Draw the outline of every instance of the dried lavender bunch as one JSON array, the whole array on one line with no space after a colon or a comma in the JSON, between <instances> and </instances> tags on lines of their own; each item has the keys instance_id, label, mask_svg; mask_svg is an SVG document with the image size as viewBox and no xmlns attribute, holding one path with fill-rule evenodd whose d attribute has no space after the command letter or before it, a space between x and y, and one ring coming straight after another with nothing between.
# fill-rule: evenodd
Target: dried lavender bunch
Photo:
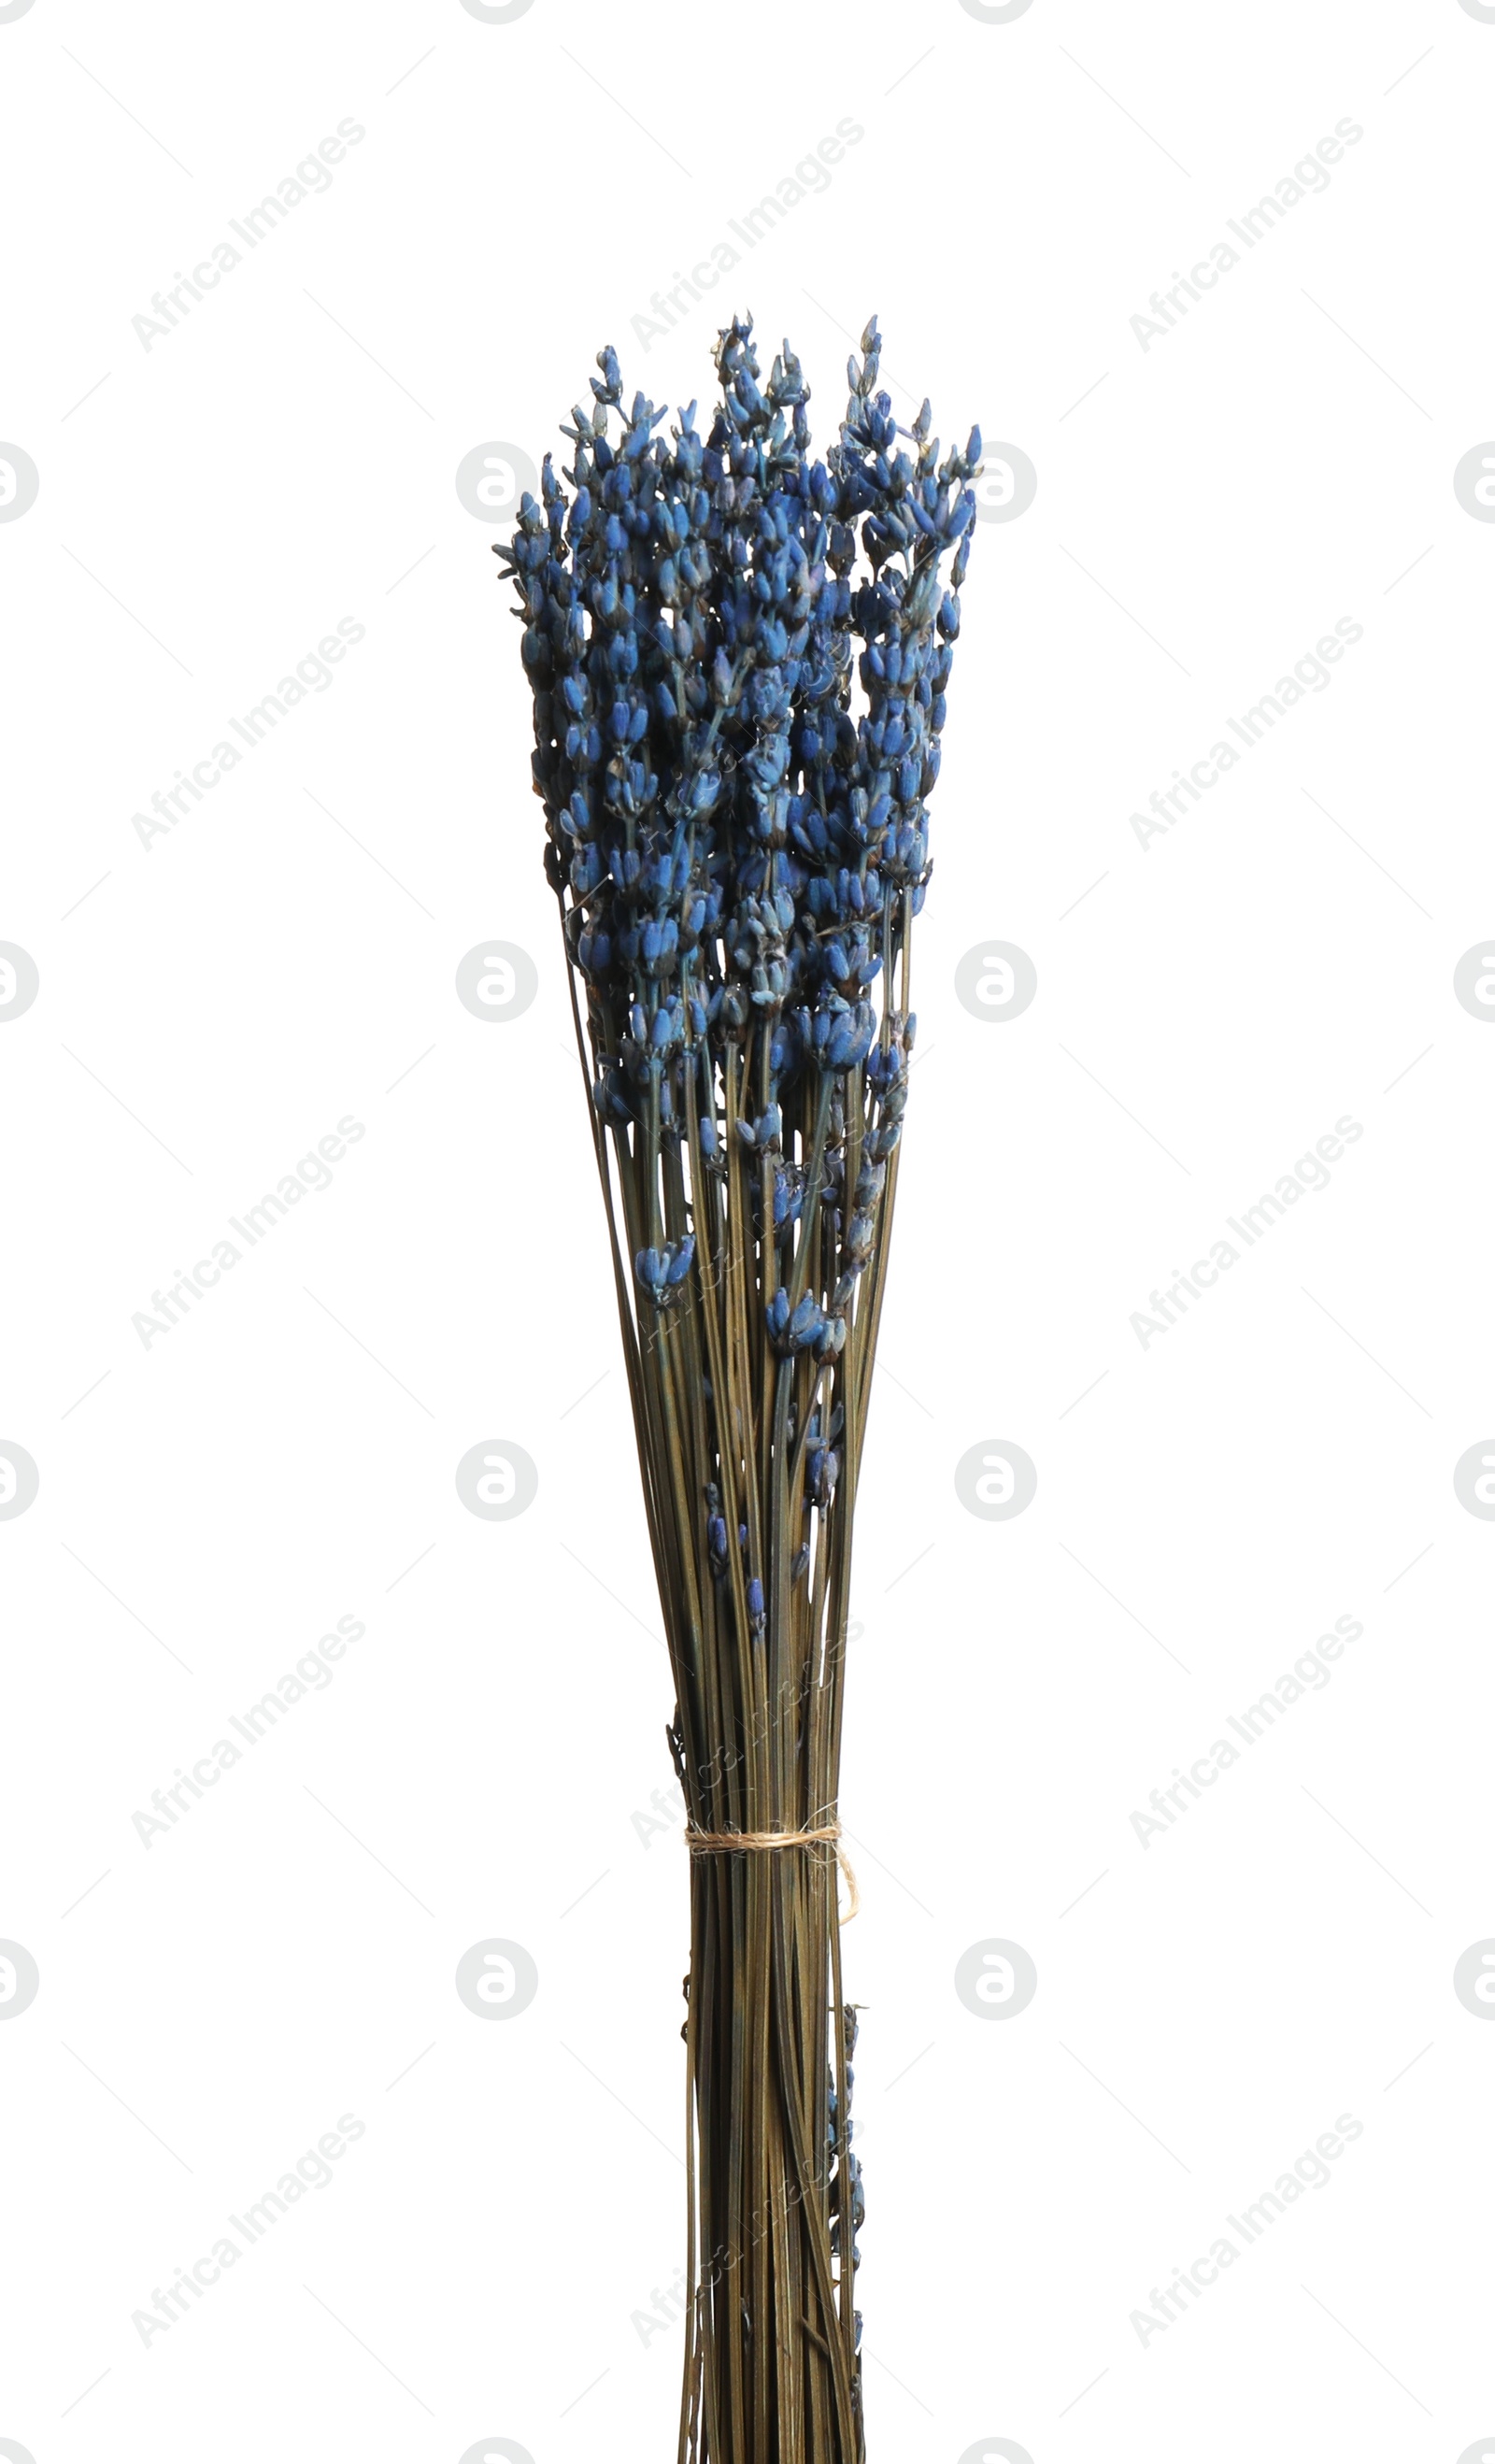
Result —
<instances>
[{"instance_id":1,"label":"dried lavender bunch","mask_svg":"<svg viewBox=\"0 0 1495 2464\"><path fill-rule=\"evenodd\" d=\"M879 376L876 319L848 365L849 406L825 461L811 458L803 372L787 343L762 385L748 319L718 336L721 400L704 442L692 405L663 440L665 412L638 394L625 412L616 352L600 352L591 408L573 411L570 497L546 456L540 505L526 494L505 559L517 589L535 713L534 787L542 799L607 1221L650 1537L678 1701L669 1732L692 1837L692 1962L688 1984L690 2310L679 2447L682 2464L859 2464L865 2453L853 2280L863 2197L848 2112L856 2016L842 1995L835 1846L852 1519L888 1253L912 1045L911 933L930 874L927 819L973 520L980 435L940 460L926 402L911 431L898 429ZM819 1832L781 1850L723 1840ZM865 705L853 709L853 646Z\"/></svg>"}]
</instances>

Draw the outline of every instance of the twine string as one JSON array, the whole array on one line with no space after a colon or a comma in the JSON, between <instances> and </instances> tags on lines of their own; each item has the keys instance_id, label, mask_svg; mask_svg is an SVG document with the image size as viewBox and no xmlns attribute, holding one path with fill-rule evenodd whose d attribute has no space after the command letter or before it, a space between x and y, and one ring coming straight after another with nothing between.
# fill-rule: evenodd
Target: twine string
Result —
<instances>
[{"instance_id":1,"label":"twine string","mask_svg":"<svg viewBox=\"0 0 1495 2464\"><path fill-rule=\"evenodd\" d=\"M839 1869L846 1884L849 1903L843 1923L849 1923L857 1914L860 1903L859 1886L850 1860L841 1843L842 1830L838 1820L826 1825L791 1831L707 1832L688 1827L684 1836L692 1856L714 1853L766 1852L824 1843L833 1845Z\"/></svg>"}]
</instances>

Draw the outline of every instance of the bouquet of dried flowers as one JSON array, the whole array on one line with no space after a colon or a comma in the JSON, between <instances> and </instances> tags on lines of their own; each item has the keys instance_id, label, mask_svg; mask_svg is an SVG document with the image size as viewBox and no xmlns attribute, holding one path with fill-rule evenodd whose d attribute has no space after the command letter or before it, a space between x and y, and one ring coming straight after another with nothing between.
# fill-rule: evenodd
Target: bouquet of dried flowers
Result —
<instances>
[{"instance_id":1,"label":"bouquet of dried flowers","mask_svg":"<svg viewBox=\"0 0 1495 2464\"><path fill-rule=\"evenodd\" d=\"M688 2010L690 2304L679 2444L683 2464L859 2464L865 2453L854 2274L864 2197L849 2117L856 2014L843 1996L837 1881L839 1769L853 1516L887 1265L912 1046L911 934L930 874L927 821L975 508L979 433L940 460L927 405L906 431L879 389L876 319L848 365L849 407L826 459L811 459L803 372L787 343L763 384L748 319L718 336L720 404L703 439L692 405L663 440L665 412L638 394L625 410L616 353L600 352L591 408L573 411L569 496L546 456L539 504L527 493L505 559L517 590L535 714L534 786L542 801L612 1257L649 1533L677 1697L668 1738L687 1805L693 1894Z\"/></svg>"}]
</instances>

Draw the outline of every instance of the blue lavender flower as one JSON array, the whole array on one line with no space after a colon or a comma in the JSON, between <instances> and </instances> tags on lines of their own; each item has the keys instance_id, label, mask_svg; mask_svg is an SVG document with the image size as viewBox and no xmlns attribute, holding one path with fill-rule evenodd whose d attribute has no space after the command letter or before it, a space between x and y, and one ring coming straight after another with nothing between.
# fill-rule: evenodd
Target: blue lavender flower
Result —
<instances>
[{"instance_id":1,"label":"blue lavender flower","mask_svg":"<svg viewBox=\"0 0 1495 2464\"><path fill-rule=\"evenodd\" d=\"M694 1251L694 1235L688 1234L678 1243L641 1248L635 1255L635 1272L639 1283L660 1309L676 1294L689 1273Z\"/></svg>"},{"instance_id":2,"label":"blue lavender flower","mask_svg":"<svg viewBox=\"0 0 1495 2464\"><path fill-rule=\"evenodd\" d=\"M535 709L534 784L546 808L548 874L563 904L569 952L585 986L600 1119L619 1136L645 1127L668 1141L696 1120L703 1162L723 1155L725 1062L757 1019L769 1036L767 1086L737 1128L743 1152L780 1154L784 1100L804 1081L832 1080L842 1121L847 1082L860 1071L863 1177L886 1165L900 1138L913 1023L895 1008L890 980L930 876L928 819L975 511L979 432L940 459L927 404L906 430L877 383L881 341L873 319L848 366L848 407L825 459L811 456L803 372L787 341L764 383L747 319L718 336L719 405L704 435L693 402L662 437L667 411L636 393L626 408L616 352L602 350L588 406L573 409L568 491L546 456L539 499L524 495L514 538L499 548L515 585ZM858 1198L844 1235L832 1314L770 1328L774 1342L834 1357L837 1323L874 1244L881 1182ZM680 1287L681 1227L659 1225L638 1255L637 1279L659 1306ZM803 1181L767 1185L779 1235L803 1213Z\"/></svg>"}]
</instances>

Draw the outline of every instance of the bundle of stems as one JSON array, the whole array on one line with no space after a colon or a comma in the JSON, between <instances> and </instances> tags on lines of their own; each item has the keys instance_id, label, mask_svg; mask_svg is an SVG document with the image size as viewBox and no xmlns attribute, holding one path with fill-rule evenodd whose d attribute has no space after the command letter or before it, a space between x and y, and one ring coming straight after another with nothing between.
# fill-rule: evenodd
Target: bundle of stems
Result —
<instances>
[{"instance_id":1,"label":"bundle of stems","mask_svg":"<svg viewBox=\"0 0 1495 2464\"><path fill-rule=\"evenodd\" d=\"M885 1284L912 1044L911 934L929 874L927 818L972 519L979 435L939 462L927 403L911 431L898 429L878 375L876 320L848 366L849 406L826 462L810 459L802 372L787 343L762 385L747 319L718 337L721 403L703 441L691 405L666 445L643 395L624 413L616 355L600 352L591 410L573 411L569 499L546 457L539 505L528 494L507 547L535 702L534 784L542 799L606 1220L649 1529L677 1696L668 1737L687 1806L692 1910L687 2017L689 2314L678 2449L681 2464L860 2464L865 2453L854 2271L863 2195L849 2116L856 2013L843 1996L838 1883L839 1779L853 1519ZM853 712L853 643L866 704Z\"/></svg>"}]
</instances>

